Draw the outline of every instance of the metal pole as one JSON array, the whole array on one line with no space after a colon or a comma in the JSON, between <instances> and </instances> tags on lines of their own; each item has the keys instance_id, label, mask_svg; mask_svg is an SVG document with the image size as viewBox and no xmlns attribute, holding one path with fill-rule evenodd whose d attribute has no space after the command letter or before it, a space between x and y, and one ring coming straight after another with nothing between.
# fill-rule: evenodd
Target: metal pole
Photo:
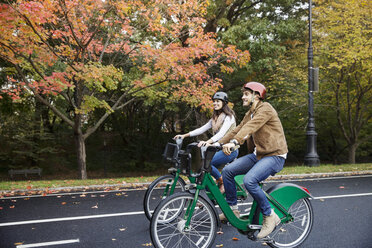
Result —
<instances>
[{"instance_id":1,"label":"metal pole","mask_svg":"<svg viewBox=\"0 0 372 248\"><path fill-rule=\"evenodd\" d=\"M309 36L308 59L308 107L309 117L308 121L306 134L307 138L307 152L304 160L304 164L310 166L317 166L320 164L319 157L317 153L316 142L317 134L315 130L315 126L314 109L313 107L314 103L313 94L314 86L313 79L314 81L313 74L313 58L312 35L312 0L309 0Z\"/></svg>"}]
</instances>

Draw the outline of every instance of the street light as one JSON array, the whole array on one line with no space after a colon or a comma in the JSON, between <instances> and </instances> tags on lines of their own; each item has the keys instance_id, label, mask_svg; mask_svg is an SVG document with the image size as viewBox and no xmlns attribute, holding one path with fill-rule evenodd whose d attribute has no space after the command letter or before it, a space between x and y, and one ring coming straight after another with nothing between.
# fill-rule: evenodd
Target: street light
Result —
<instances>
[{"instance_id":1,"label":"street light","mask_svg":"<svg viewBox=\"0 0 372 248\"><path fill-rule=\"evenodd\" d=\"M315 130L315 126L314 109L313 107L314 103L313 92L316 87L314 87L314 77L313 58L312 35L312 0L309 0L309 36L308 59L308 110L309 116L306 133L307 141L307 152L304 160L304 164L310 166L317 166L320 164L319 157L317 153L316 142L317 134Z\"/></svg>"}]
</instances>

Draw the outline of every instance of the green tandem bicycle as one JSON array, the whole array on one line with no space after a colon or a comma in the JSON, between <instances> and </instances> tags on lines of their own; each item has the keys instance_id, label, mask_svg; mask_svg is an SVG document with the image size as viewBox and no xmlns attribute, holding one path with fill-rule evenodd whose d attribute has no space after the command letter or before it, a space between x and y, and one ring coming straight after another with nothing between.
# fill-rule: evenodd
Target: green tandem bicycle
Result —
<instances>
[{"instance_id":1,"label":"green tandem bicycle","mask_svg":"<svg viewBox=\"0 0 372 248\"><path fill-rule=\"evenodd\" d=\"M167 143L163 153L163 157L166 162L173 165L168 170L168 174L156 178L148 187L145 193L143 201L143 206L144 212L149 221L151 220L152 214L161 201L167 197L176 193L185 191L186 183L181 175L188 177L190 183L195 183L196 177L191 176L192 174L191 166L185 167L181 167L181 164L191 160L191 149L195 148L197 143L188 144L186 150L181 150L183 141L182 139L176 139L174 143ZM243 185L242 177L236 177L237 196L240 203L247 200L248 194ZM212 193L208 191L206 193L210 200L216 203L216 202Z\"/></svg>"},{"instance_id":2,"label":"green tandem bicycle","mask_svg":"<svg viewBox=\"0 0 372 248\"><path fill-rule=\"evenodd\" d=\"M159 248L194 247L203 248L212 247L221 224L215 204L217 204L232 226L253 241L265 242L272 247L296 247L303 243L310 233L313 225L313 209L310 201L311 195L307 189L292 183L280 183L268 189L265 193L272 207L282 221L270 235L263 239L257 240L256 233L262 228L262 215L259 209L257 202L253 200L252 205L248 213L237 218L227 203L210 174L211 170L210 161L218 148L210 146L202 152L201 169L196 173L191 173L187 176L193 179L191 184L185 185L185 191L175 193L163 199L158 205L152 215L150 226L150 233L153 246ZM189 151L198 144L194 143L188 145L186 151L180 155L180 170L191 171L191 155ZM206 188L210 196L206 194ZM235 180L242 180L241 177Z\"/></svg>"}]
</instances>

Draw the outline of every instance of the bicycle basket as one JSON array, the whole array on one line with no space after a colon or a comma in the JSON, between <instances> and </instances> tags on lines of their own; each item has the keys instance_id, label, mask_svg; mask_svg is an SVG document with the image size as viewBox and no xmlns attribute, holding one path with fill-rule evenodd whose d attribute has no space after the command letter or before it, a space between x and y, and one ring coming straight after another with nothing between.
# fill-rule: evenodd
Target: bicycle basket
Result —
<instances>
[{"instance_id":1,"label":"bicycle basket","mask_svg":"<svg viewBox=\"0 0 372 248\"><path fill-rule=\"evenodd\" d=\"M167 162L174 163L176 160L179 152L179 148L177 144L171 143L167 143L167 144L164 151L163 155L162 155L165 161Z\"/></svg>"}]
</instances>

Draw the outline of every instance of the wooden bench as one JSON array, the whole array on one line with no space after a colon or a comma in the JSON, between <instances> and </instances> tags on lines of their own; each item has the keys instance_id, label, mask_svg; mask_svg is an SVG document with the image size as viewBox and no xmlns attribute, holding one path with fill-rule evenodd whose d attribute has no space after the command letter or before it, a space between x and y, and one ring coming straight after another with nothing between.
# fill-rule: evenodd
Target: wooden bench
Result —
<instances>
[{"instance_id":1,"label":"wooden bench","mask_svg":"<svg viewBox=\"0 0 372 248\"><path fill-rule=\"evenodd\" d=\"M31 174L38 174L40 178L43 170L40 168L36 168L34 169L12 169L8 171L8 173L11 179L15 178L14 177L14 175L23 175L27 178L28 175Z\"/></svg>"}]
</instances>

